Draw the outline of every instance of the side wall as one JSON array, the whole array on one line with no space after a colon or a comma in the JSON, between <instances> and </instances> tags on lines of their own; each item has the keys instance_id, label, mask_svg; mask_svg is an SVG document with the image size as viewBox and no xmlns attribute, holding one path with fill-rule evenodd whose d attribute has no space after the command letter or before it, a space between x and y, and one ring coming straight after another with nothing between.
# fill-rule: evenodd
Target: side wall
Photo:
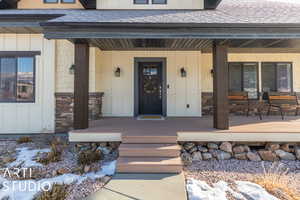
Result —
<instances>
[{"instance_id":1,"label":"side wall","mask_svg":"<svg viewBox=\"0 0 300 200\"><path fill-rule=\"evenodd\" d=\"M46 133L54 131L54 114L55 106L54 91L55 81L54 77L55 71L55 41L45 40L42 35L36 34L0 34L0 51L41 51L41 55L36 57L36 87L35 92L36 99L35 103L0 103L0 133Z\"/></svg>"},{"instance_id":2,"label":"side wall","mask_svg":"<svg viewBox=\"0 0 300 200\"><path fill-rule=\"evenodd\" d=\"M131 0L97 0L97 9L203 9L204 7L204 0L167 0L167 4L151 4L152 0L149 0L150 3L145 5L146 4L136 4L132 3L135 1Z\"/></svg>"},{"instance_id":3,"label":"side wall","mask_svg":"<svg viewBox=\"0 0 300 200\"><path fill-rule=\"evenodd\" d=\"M172 51L97 51L96 54L96 91L104 92L103 107L103 116L134 116L134 57L162 57L167 59L166 65L167 69L167 83L169 86L167 93L167 116L201 116L201 82L200 78L201 71L200 67L201 59L201 52L193 51L186 51L182 52ZM121 77L114 77L114 71L117 67L121 67ZM187 72L187 77L183 78L180 75L180 70L183 66Z\"/></svg>"}]
</instances>

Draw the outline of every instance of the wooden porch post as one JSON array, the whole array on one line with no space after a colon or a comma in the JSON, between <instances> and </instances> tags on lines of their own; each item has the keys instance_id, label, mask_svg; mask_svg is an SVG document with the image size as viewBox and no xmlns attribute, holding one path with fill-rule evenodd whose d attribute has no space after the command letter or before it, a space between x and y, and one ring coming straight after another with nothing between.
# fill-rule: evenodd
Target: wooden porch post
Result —
<instances>
[{"instance_id":1,"label":"wooden porch post","mask_svg":"<svg viewBox=\"0 0 300 200\"><path fill-rule=\"evenodd\" d=\"M75 64L74 87L74 129L83 129L88 128L88 115L89 111L88 107L89 95L89 47L87 43L75 43Z\"/></svg>"},{"instance_id":2,"label":"wooden porch post","mask_svg":"<svg viewBox=\"0 0 300 200\"><path fill-rule=\"evenodd\" d=\"M225 45L221 45L217 42L219 41L214 41L213 44L213 93L214 115L214 128L219 129L225 130L229 129L229 113L228 92L228 76L227 53L227 48L229 48Z\"/></svg>"}]
</instances>

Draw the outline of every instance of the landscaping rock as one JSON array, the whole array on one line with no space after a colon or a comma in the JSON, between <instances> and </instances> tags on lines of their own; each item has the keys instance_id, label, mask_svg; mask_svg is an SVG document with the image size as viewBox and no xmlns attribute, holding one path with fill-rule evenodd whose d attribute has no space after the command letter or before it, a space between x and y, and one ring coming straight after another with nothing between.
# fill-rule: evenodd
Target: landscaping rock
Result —
<instances>
[{"instance_id":1,"label":"landscaping rock","mask_svg":"<svg viewBox=\"0 0 300 200\"><path fill-rule=\"evenodd\" d=\"M232 153L232 144L229 142L224 142L220 145L220 149L226 152L231 153Z\"/></svg>"},{"instance_id":2,"label":"landscaping rock","mask_svg":"<svg viewBox=\"0 0 300 200\"><path fill-rule=\"evenodd\" d=\"M61 168L57 170L57 173L60 174L67 174L72 172L70 169L66 168Z\"/></svg>"},{"instance_id":3,"label":"landscaping rock","mask_svg":"<svg viewBox=\"0 0 300 200\"><path fill-rule=\"evenodd\" d=\"M202 156L201 152L197 151L192 154L192 159L193 161L197 161L202 160Z\"/></svg>"},{"instance_id":4,"label":"landscaping rock","mask_svg":"<svg viewBox=\"0 0 300 200\"><path fill-rule=\"evenodd\" d=\"M235 154L244 153L245 151L245 150L244 146L240 145L239 146L235 146L233 149L233 151Z\"/></svg>"},{"instance_id":5,"label":"landscaping rock","mask_svg":"<svg viewBox=\"0 0 300 200\"><path fill-rule=\"evenodd\" d=\"M278 160L277 156L276 155L276 154L269 150L261 150L258 152L259 154L262 159L262 160L269 161L273 161L271 162Z\"/></svg>"},{"instance_id":6,"label":"landscaping rock","mask_svg":"<svg viewBox=\"0 0 300 200\"><path fill-rule=\"evenodd\" d=\"M300 147L298 146L296 146L295 149L295 154L297 159L300 160Z\"/></svg>"},{"instance_id":7,"label":"landscaping rock","mask_svg":"<svg viewBox=\"0 0 300 200\"><path fill-rule=\"evenodd\" d=\"M290 147L290 144L286 143L286 144L281 145L281 149L286 152L291 152L292 151Z\"/></svg>"},{"instance_id":8,"label":"landscaping rock","mask_svg":"<svg viewBox=\"0 0 300 200\"><path fill-rule=\"evenodd\" d=\"M238 153L240 154L235 154L234 157L239 160L247 160L247 153Z\"/></svg>"},{"instance_id":9,"label":"landscaping rock","mask_svg":"<svg viewBox=\"0 0 300 200\"><path fill-rule=\"evenodd\" d=\"M53 177L57 176L57 171L55 170L53 170L51 174L52 174Z\"/></svg>"},{"instance_id":10,"label":"landscaping rock","mask_svg":"<svg viewBox=\"0 0 300 200\"><path fill-rule=\"evenodd\" d=\"M212 154L210 153L202 153L202 156L203 160L209 160L213 158Z\"/></svg>"},{"instance_id":11,"label":"landscaping rock","mask_svg":"<svg viewBox=\"0 0 300 200\"><path fill-rule=\"evenodd\" d=\"M182 153L181 156L182 161L187 165L192 163L192 158L190 154L188 153Z\"/></svg>"},{"instance_id":12,"label":"landscaping rock","mask_svg":"<svg viewBox=\"0 0 300 200\"><path fill-rule=\"evenodd\" d=\"M227 160L231 158L231 154L223 151L217 151L216 158L219 160Z\"/></svg>"},{"instance_id":13,"label":"landscaping rock","mask_svg":"<svg viewBox=\"0 0 300 200\"><path fill-rule=\"evenodd\" d=\"M266 149L269 150L274 151L280 149L280 145L276 143L269 143L266 145Z\"/></svg>"},{"instance_id":14,"label":"landscaping rock","mask_svg":"<svg viewBox=\"0 0 300 200\"><path fill-rule=\"evenodd\" d=\"M188 151L192 149L195 145L194 143L186 143L183 145L184 149Z\"/></svg>"},{"instance_id":15,"label":"landscaping rock","mask_svg":"<svg viewBox=\"0 0 300 200\"><path fill-rule=\"evenodd\" d=\"M292 153L286 152L282 150L276 150L275 152L277 156L283 160L296 160L296 158Z\"/></svg>"},{"instance_id":16,"label":"landscaping rock","mask_svg":"<svg viewBox=\"0 0 300 200\"><path fill-rule=\"evenodd\" d=\"M91 167L90 165L85 165L84 168L84 173L88 173L90 171Z\"/></svg>"},{"instance_id":17,"label":"landscaping rock","mask_svg":"<svg viewBox=\"0 0 300 200\"><path fill-rule=\"evenodd\" d=\"M247 152L247 154L246 154L248 159L251 161L253 161L257 162L261 161L261 160L260 156L256 153L252 152Z\"/></svg>"},{"instance_id":18,"label":"landscaping rock","mask_svg":"<svg viewBox=\"0 0 300 200\"><path fill-rule=\"evenodd\" d=\"M189 153L192 154L198 150L199 149L195 146L189 150Z\"/></svg>"},{"instance_id":19,"label":"landscaping rock","mask_svg":"<svg viewBox=\"0 0 300 200\"><path fill-rule=\"evenodd\" d=\"M208 149L207 148L202 146L203 145L198 145L198 150L203 153L209 152L208 151Z\"/></svg>"},{"instance_id":20,"label":"landscaping rock","mask_svg":"<svg viewBox=\"0 0 300 200\"><path fill-rule=\"evenodd\" d=\"M219 148L217 144L213 143L208 143L207 146L209 149L218 149Z\"/></svg>"}]
</instances>

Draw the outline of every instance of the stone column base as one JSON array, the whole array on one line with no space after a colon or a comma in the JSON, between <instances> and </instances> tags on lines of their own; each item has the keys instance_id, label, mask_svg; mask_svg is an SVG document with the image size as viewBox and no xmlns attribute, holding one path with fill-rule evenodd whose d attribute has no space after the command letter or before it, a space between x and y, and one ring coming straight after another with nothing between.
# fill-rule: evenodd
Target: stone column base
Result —
<instances>
[{"instance_id":1,"label":"stone column base","mask_svg":"<svg viewBox=\"0 0 300 200\"><path fill-rule=\"evenodd\" d=\"M72 93L56 93L55 96L56 100L55 119L55 126L56 132L67 132L73 129L73 116L74 98L74 94ZM101 92L95 92L93 93L89 93L89 120L97 120L101 118L102 114L102 101L103 93Z\"/></svg>"}]
</instances>

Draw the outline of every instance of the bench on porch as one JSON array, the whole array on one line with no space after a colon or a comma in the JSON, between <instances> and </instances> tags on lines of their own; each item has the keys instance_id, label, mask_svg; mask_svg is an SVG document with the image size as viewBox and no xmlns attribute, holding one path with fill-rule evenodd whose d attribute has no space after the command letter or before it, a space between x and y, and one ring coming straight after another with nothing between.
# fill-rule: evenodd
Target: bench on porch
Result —
<instances>
[{"instance_id":1,"label":"bench on porch","mask_svg":"<svg viewBox=\"0 0 300 200\"><path fill-rule=\"evenodd\" d=\"M249 116L250 104L250 102L248 96L248 92L229 92L229 96L228 97L230 106L230 110L231 112L234 108L234 111L239 110L241 110L245 112L247 116Z\"/></svg>"},{"instance_id":2,"label":"bench on porch","mask_svg":"<svg viewBox=\"0 0 300 200\"><path fill-rule=\"evenodd\" d=\"M268 93L268 114L266 115L269 115L272 108L280 112L283 121L284 119L285 112L286 113L291 111L295 111L295 116L297 116L299 111L300 107L297 95L293 93L284 93L280 92L282 93Z\"/></svg>"}]
</instances>

